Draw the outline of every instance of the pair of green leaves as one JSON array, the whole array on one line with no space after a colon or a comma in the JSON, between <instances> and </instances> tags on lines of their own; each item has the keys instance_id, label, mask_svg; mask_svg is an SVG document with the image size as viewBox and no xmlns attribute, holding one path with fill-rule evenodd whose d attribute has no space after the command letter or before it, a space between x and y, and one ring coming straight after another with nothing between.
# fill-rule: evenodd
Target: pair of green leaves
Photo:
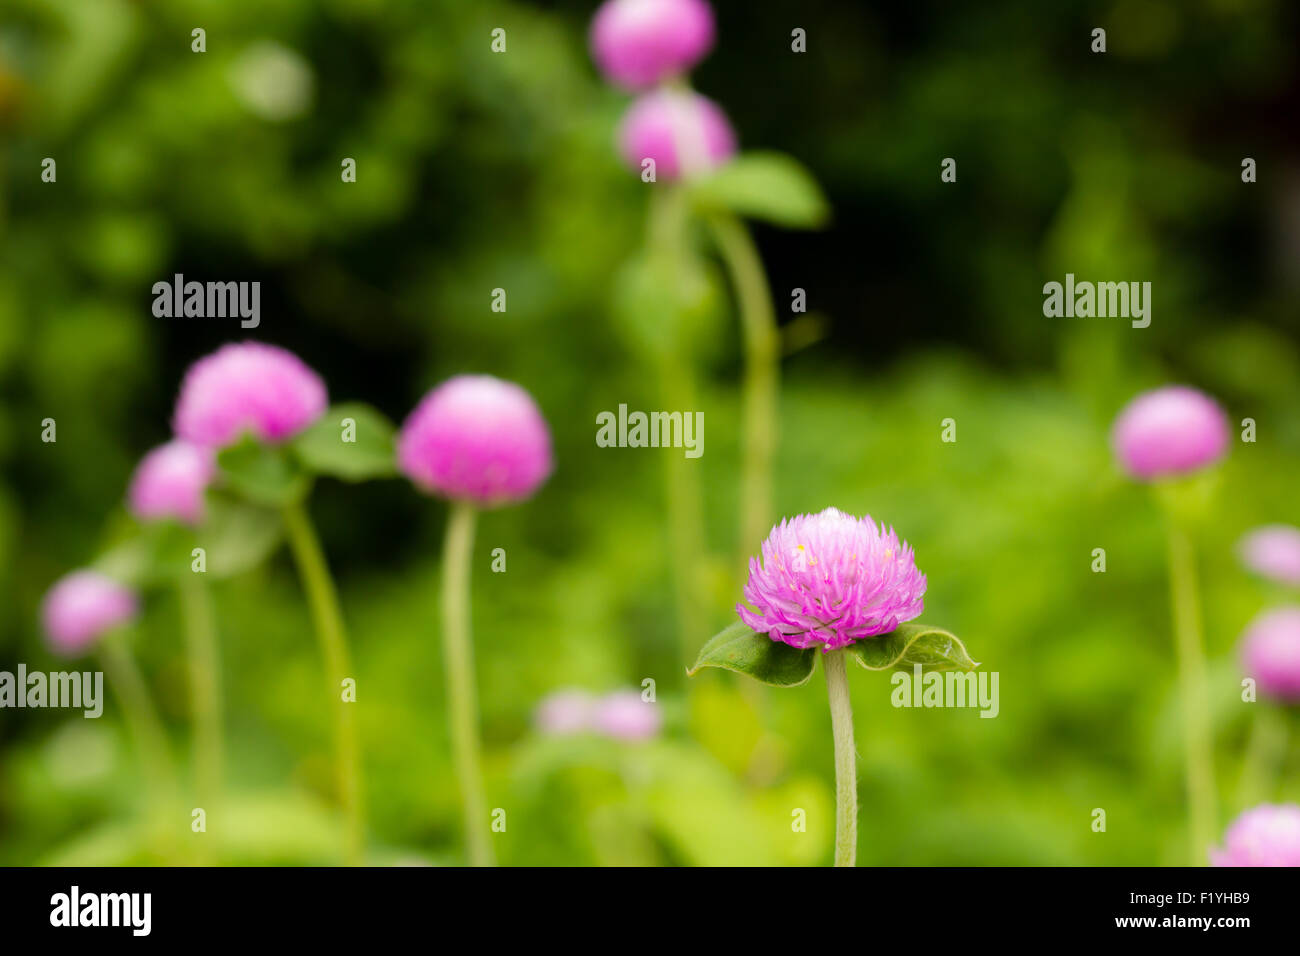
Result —
<instances>
[{"instance_id":1,"label":"pair of green leaves","mask_svg":"<svg viewBox=\"0 0 1300 956\"><path fill-rule=\"evenodd\" d=\"M395 475L394 427L379 411L358 402L333 405L317 422L284 445L270 447L248 438L218 453L220 479L205 497L205 519L198 529L173 522L125 523L113 537L114 542L95 563L95 567L121 581L141 587L161 585L192 572L197 548L203 551L204 572L214 578L226 578L259 565L279 544L283 531L279 510L304 498L316 476L329 476L352 482Z\"/></svg>"},{"instance_id":2,"label":"pair of green leaves","mask_svg":"<svg viewBox=\"0 0 1300 956\"><path fill-rule=\"evenodd\" d=\"M222 451L217 458L224 485L249 502L270 507L281 507L303 499L316 476L329 476L352 482L392 476L396 472L394 446L395 427L380 412L363 403L343 403L332 407L315 423L283 446L269 446L248 438Z\"/></svg>"},{"instance_id":3,"label":"pair of green leaves","mask_svg":"<svg viewBox=\"0 0 1300 956\"><path fill-rule=\"evenodd\" d=\"M797 686L809 681L819 652L817 648L796 648L754 631L738 620L708 641L688 675L693 676L703 667L717 667L747 675L766 684L782 687ZM918 664L929 670L971 670L978 666L970 657L960 639L947 631L915 622L901 625L894 631L874 637L860 639L846 648L851 657L866 670L880 671L897 669L906 671Z\"/></svg>"}]
</instances>

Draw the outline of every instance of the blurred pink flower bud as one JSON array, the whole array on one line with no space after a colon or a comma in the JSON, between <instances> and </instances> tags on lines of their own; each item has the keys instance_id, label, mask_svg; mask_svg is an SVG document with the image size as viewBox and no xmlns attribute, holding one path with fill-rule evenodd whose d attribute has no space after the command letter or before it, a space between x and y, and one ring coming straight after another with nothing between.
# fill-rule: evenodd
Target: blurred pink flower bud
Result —
<instances>
[{"instance_id":1,"label":"blurred pink flower bud","mask_svg":"<svg viewBox=\"0 0 1300 956\"><path fill-rule=\"evenodd\" d=\"M1146 481L1191 472L1215 462L1225 454L1229 441L1229 425L1224 411L1213 399L1198 390L1184 386L1166 386L1139 395L1126 406L1116 420L1113 431L1113 446L1122 466L1135 478Z\"/></svg>"},{"instance_id":2,"label":"blurred pink flower bud","mask_svg":"<svg viewBox=\"0 0 1300 956\"><path fill-rule=\"evenodd\" d=\"M596 706L594 721L596 729L601 733L612 738L629 741L644 740L655 736L660 730L662 718L657 704L644 701L638 690L615 691L600 700Z\"/></svg>"},{"instance_id":3,"label":"blurred pink flower bud","mask_svg":"<svg viewBox=\"0 0 1300 956\"><path fill-rule=\"evenodd\" d=\"M860 519L831 507L815 515L799 515L776 526L761 547L761 560L752 557L744 597L756 610L737 604L736 611L743 622L755 631L798 648L821 646L825 651L844 647L862 638L887 633L922 614L927 578L916 567L913 550L891 530L885 531L868 516Z\"/></svg>"},{"instance_id":4,"label":"blurred pink flower bud","mask_svg":"<svg viewBox=\"0 0 1300 956\"><path fill-rule=\"evenodd\" d=\"M327 393L323 380L294 354L278 347L252 341L228 344L195 362L187 371L183 379L172 425L178 437L200 445L224 447L235 443L248 432L263 442L280 443L308 427L326 411Z\"/></svg>"},{"instance_id":5,"label":"blurred pink flower bud","mask_svg":"<svg viewBox=\"0 0 1300 956\"><path fill-rule=\"evenodd\" d=\"M138 612L138 600L131 590L98 572L82 570L66 575L55 583L44 596L41 609L42 623L52 649L64 655L74 655L83 651L104 633L126 623Z\"/></svg>"},{"instance_id":6,"label":"blurred pink flower bud","mask_svg":"<svg viewBox=\"0 0 1300 956\"><path fill-rule=\"evenodd\" d=\"M1300 807L1294 804L1274 805L1264 804L1243 812L1229 827L1225 834L1223 847L1209 851L1212 865L1220 867L1300 867Z\"/></svg>"},{"instance_id":7,"label":"blurred pink flower bud","mask_svg":"<svg viewBox=\"0 0 1300 956\"><path fill-rule=\"evenodd\" d=\"M428 393L406 419L397 438L397 466L418 486L432 493L489 507L527 499L546 480L553 468L550 434L545 421L529 393L517 385L487 375L464 375L451 378Z\"/></svg>"},{"instance_id":8,"label":"blurred pink flower bud","mask_svg":"<svg viewBox=\"0 0 1300 956\"><path fill-rule=\"evenodd\" d=\"M715 29L712 8L703 0L607 0L596 13L591 24L590 41L594 61L610 81L626 89L637 90L651 86L667 78L686 72L706 54L714 43Z\"/></svg>"},{"instance_id":9,"label":"blurred pink flower bud","mask_svg":"<svg viewBox=\"0 0 1300 956\"><path fill-rule=\"evenodd\" d=\"M549 695L541 701L537 708L534 719L537 727L542 733L553 736L565 736L591 730L595 701L591 694L581 690L562 690Z\"/></svg>"},{"instance_id":10,"label":"blurred pink flower bud","mask_svg":"<svg viewBox=\"0 0 1300 956\"><path fill-rule=\"evenodd\" d=\"M1240 651L1242 665L1246 675L1255 679L1259 690L1263 695L1291 702L1300 701L1300 606L1288 606L1267 611L1256 617L1248 627L1242 639Z\"/></svg>"},{"instance_id":11,"label":"blurred pink flower bud","mask_svg":"<svg viewBox=\"0 0 1300 956\"><path fill-rule=\"evenodd\" d=\"M656 179L675 179L685 174L705 172L726 162L736 152L736 139L727 117L714 102L696 93L676 90L659 90L642 96L632 105L622 121L619 132L620 151L628 164L639 170L646 159L654 159Z\"/></svg>"},{"instance_id":12,"label":"blurred pink flower bud","mask_svg":"<svg viewBox=\"0 0 1300 956\"><path fill-rule=\"evenodd\" d=\"M1300 586L1300 528L1281 524L1262 527L1251 532L1243 538L1239 546L1239 552L1242 562L1251 570L1269 579L1292 586Z\"/></svg>"},{"instance_id":13,"label":"blurred pink flower bud","mask_svg":"<svg viewBox=\"0 0 1300 956\"><path fill-rule=\"evenodd\" d=\"M212 449L180 440L174 440L148 452L137 466L128 488L128 508L138 519L147 520L174 519L192 525L200 524L203 518L204 494L216 468Z\"/></svg>"}]
</instances>

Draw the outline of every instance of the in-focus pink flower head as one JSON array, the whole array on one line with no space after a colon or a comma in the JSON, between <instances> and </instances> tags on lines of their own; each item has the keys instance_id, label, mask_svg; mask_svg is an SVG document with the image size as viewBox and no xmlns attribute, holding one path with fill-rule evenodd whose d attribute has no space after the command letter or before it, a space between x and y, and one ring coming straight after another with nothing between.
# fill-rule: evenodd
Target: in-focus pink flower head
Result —
<instances>
[{"instance_id":1,"label":"in-focus pink flower head","mask_svg":"<svg viewBox=\"0 0 1300 956\"><path fill-rule=\"evenodd\" d=\"M594 716L594 724L597 731L611 738L627 741L637 741L649 739L657 735L662 725L662 717L658 704L643 700L640 692L633 690L624 690L608 694L597 703Z\"/></svg>"},{"instance_id":2,"label":"in-focus pink flower head","mask_svg":"<svg viewBox=\"0 0 1300 956\"><path fill-rule=\"evenodd\" d=\"M178 439L157 447L145 455L134 472L128 490L128 508L138 518L145 521L173 519L192 525L199 525L203 520L205 492L215 473L215 457L212 449Z\"/></svg>"},{"instance_id":3,"label":"in-focus pink flower head","mask_svg":"<svg viewBox=\"0 0 1300 956\"><path fill-rule=\"evenodd\" d=\"M626 89L639 90L652 86L663 80L688 71L711 49L715 38L715 27L712 9L704 0L607 0L596 13L591 26L590 41L593 57L597 65L611 82Z\"/></svg>"},{"instance_id":4,"label":"in-focus pink flower head","mask_svg":"<svg viewBox=\"0 0 1300 956\"><path fill-rule=\"evenodd\" d=\"M82 652L104 633L130 621L138 612L138 601L133 591L109 577L94 571L80 570L66 575L55 583L45 595L41 609L42 624L51 647L58 653L71 656Z\"/></svg>"},{"instance_id":5,"label":"in-focus pink flower head","mask_svg":"<svg viewBox=\"0 0 1300 956\"><path fill-rule=\"evenodd\" d=\"M554 692L546 697L539 703L534 716L534 722L540 732L549 736L566 736L592 730L596 699L585 690L567 689Z\"/></svg>"},{"instance_id":6,"label":"in-focus pink flower head","mask_svg":"<svg viewBox=\"0 0 1300 956\"><path fill-rule=\"evenodd\" d=\"M1244 565L1261 576L1280 583L1292 586L1300 586L1300 528L1281 524L1265 526L1254 530L1246 535L1239 544L1239 554Z\"/></svg>"},{"instance_id":7,"label":"in-focus pink flower head","mask_svg":"<svg viewBox=\"0 0 1300 956\"><path fill-rule=\"evenodd\" d=\"M1259 691L1265 696L1289 702L1300 702L1300 606L1285 606L1264 612L1257 616L1246 629L1240 645L1241 662L1246 675L1255 679Z\"/></svg>"},{"instance_id":8,"label":"in-focus pink flower head","mask_svg":"<svg viewBox=\"0 0 1300 956\"><path fill-rule=\"evenodd\" d=\"M690 91L662 89L644 95L633 103L622 121L618 134L620 151L628 165L640 170L645 159L654 159L656 179L675 179L687 174L706 172L726 162L736 152L736 138L730 123L721 108L705 97Z\"/></svg>"},{"instance_id":9,"label":"in-focus pink flower head","mask_svg":"<svg viewBox=\"0 0 1300 956\"><path fill-rule=\"evenodd\" d=\"M326 387L320 376L291 352L276 346L251 341L228 344L192 364L183 378L172 424L177 437L197 444L221 448L236 443L247 433L268 444L285 441L315 422L325 412L328 400Z\"/></svg>"},{"instance_id":10,"label":"in-focus pink flower head","mask_svg":"<svg viewBox=\"0 0 1300 956\"><path fill-rule=\"evenodd\" d=\"M1300 806L1293 804L1264 804L1245 811L1231 824L1225 834L1223 847L1210 850L1211 864L1218 867L1300 867Z\"/></svg>"},{"instance_id":11,"label":"in-focus pink flower head","mask_svg":"<svg viewBox=\"0 0 1300 956\"><path fill-rule=\"evenodd\" d=\"M1113 446L1123 468L1136 479L1147 481L1189 473L1213 463L1224 455L1228 447L1230 431L1227 416L1215 400L1198 390L1185 386L1167 386L1138 395L1118 414L1113 431Z\"/></svg>"},{"instance_id":12,"label":"in-focus pink flower head","mask_svg":"<svg viewBox=\"0 0 1300 956\"><path fill-rule=\"evenodd\" d=\"M546 422L531 395L519 385L486 375L459 375L431 390L408 416L397 438L397 466L421 489L456 500L466 500L485 508L528 499L546 479L553 469L551 438Z\"/></svg>"},{"instance_id":13,"label":"in-focus pink flower head","mask_svg":"<svg viewBox=\"0 0 1300 956\"><path fill-rule=\"evenodd\" d=\"M800 515L780 522L761 546L761 560L752 557L744 597L755 610L738 603L736 609L742 621L752 629L797 648L821 646L826 651L844 647L856 641L889 632L922 614L927 578L916 567L913 549L892 530L877 526L869 515L860 519L831 507L815 515Z\"/></svg>"}]
</instances>

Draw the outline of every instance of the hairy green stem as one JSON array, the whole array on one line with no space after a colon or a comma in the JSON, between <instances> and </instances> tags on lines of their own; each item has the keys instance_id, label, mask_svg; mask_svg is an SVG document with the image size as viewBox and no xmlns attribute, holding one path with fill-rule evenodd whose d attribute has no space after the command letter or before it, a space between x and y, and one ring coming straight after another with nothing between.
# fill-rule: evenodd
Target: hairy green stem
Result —
<instances>
[{"instance_id":1,"label":"hairy green stem","mask_svg":"<svg viewBox=\"0 0 1300 956\"><path fill-rule=\"evenodd\" d=\"M178 587L187 652L194 739L196 791L199 803L210 815L220 795L223 755L221 707L221 668L211 599L207 586L198 573L190 573L183 577Z\"/></svg>"},{"instance_id":2,"label":"hairy green stem","mask_svg":"<svg viewBox=\"0 0 1300 956\"><path fill-rule=\"evenodd\" d=\"M444 541L442 603L444 652L449 726L452 740L453 759L463 807L467 855L470 866L494 866L494 855L489 841L488 820L481 764L481 749L470 623L471 564L475 532L476 510L471 503L460 501L453 503Z\"/></svg>"},{"instance_id":3,"label":"hairy green stem","mask_svg":"<svg viewBox=\"0 0 1300 956\"><path fill-rule=\"evenodd\" d=\"M827 683L834 743L836 782L836 832L834 866L851 867L856 865L857 832L857 794L856 761L851 705L846 670L846 651L840 649L827 652L822 656Z\"/></svg>"},{"instance_id":4,"label":"hairy green stem","mask_svg":"<svg viewBox=\"0 0 1300 956\"><path fill-rule=\"evenodd\" d=\"M351 674L351 665L343 621L335 586L316 533L302 503L295 502L285 506L283 516L290 546L296 562L323 657L328 687L328 699L333 713L337 786L344 817L344 860L347 865L360 865L363 861L364 843L361 774L357 733L352 703L343 698L343 683Z\"/></svg>"},{"instance_id":5,"label":"hairy green stem","mask_svg":"<svg viewBox=\"0 0 1300 956\"><path fill-rule=\"evenodd\" d=\"M740 499L740 568L762 542L772 524L773 462L777 441L780 341L772 297L760 255L746 227L734 215L718 213L710 216L709 222L735 291L743 330L744 362L742 428L743 442Z\"/></svg>"},{"instance_id":6,"label":"hairy green stem","mask_svg":"<svg viewBox=\"0 0 1300 956\"><path fill-rule=\"evenodd\" d=\"M1207 853L1215 838L1216 798L1208 708L1206 662L1202 635L1194 553L1190 537L1177 519L1171 515L1168 523L1171 599L1182 713L1188 806L1191 865L1205 865Z\"/></svg>"}]
</instances>

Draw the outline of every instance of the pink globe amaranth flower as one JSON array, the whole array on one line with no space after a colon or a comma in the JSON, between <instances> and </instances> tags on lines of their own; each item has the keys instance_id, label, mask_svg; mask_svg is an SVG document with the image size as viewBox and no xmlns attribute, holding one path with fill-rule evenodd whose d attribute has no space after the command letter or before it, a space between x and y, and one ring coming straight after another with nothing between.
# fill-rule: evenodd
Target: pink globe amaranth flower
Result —
<instances>
[{"instance_id":1,"label":"pink globe amaranth flower","mask_svg":"<svg viewBox=\"0 0 1300 956\"><path fill-rule=\"evenodd\" d=\"M547 424L529 393L517 384L484 375L464 375L451 378L428 393L406 419L397 438L397 466L418 486L437 495L490 507L526 499L546 480L553 468L551 441Z\"/></svg>"},{"instance_id":2,"label":"pink globe amaranth flower","mask_svg":"<svg viewBox=\"0 0 1300 956\"><path fill-rule=\"evenodd\" d=\"M1116 420L1113 432L1113 445L1121 464L1132 476L1145 481L1187 473L1215 462L1225 454L1229 441L1228 420L1222 408L1206 394L1187 386L1167 386L1139 395L1126 406Z\"/></svg>"},{"instance_id":3,"label":"pink globe amaranth flower","mask_svg":"<svg viewBox=\"0 0 1300 956\"><path fill-rule=\"evenodd\" d=\"M1223 847L1209 851L1212 865L1219 867L1289 867L1300 866L1300 806L1293 804L1264 804L1245 811L1230 825L1225 834Z\"/></svg>"},{"instance_id":4,"label":"pink globe amaranth flower","mask_svg":"<svg viewBox=\"0 0 1300 956\"><path fill-rule=\"evenodd\" d=\"M711 49L716 34L712 9L704 0L607 0L596 13L591 25L590 42L594 61L610 81L626 89L639 90L654 85L664 79L686 72Z\"/></svg>"},{"instance_id":5,"label":"pink globe amaranth flower","mask_svg":"<svg viewBox=\"0 0 1300 956\"><path fill-rule=\"evenodd\" d=\"M180 440L174 440L149 451L137 466L128 489L128 508L138 518L145 521L173 519L192 525L200 524L203 520L205 491L215 474L215 457L211 448Z\"/></svg>"},{"instance_id":6,"label":"pink globe amaranth flower","mask_svg":"<svg viewBox=\"0 0 1300 956\"><path fill-rule=\"evenodd\" d=\"M1286 525L1270 525L1255 530L1246 535L1239 544L1239 554L1246 567L1262 576L1287 585L1300 586L1300 529Z\"/></svg>"},{"instance_id":7,"label":"pink globe amaranth flower","mask_svg":"<svg viewBox=\"0 0 1300 956\"><path fill-rule=\"evenodd\" d=\"M591 694L581 690L562 690L549 695L539 703L533 720L540 732L551 736L565 736L579 733L592 729L595 702Z\"/></svg>"},{"instance_id":8,"label":"pink globe amaranth flower","mask_svg":"<svg viewBox=\"0 0 1300 956\"><path fill-rule=\"evenodd\" d=\"M654 159L656 178L675 179L685 174L705 172L726 162L736 152L736 138L727 117L715 103L697 93L675 90L660 90L642 96L632 105L622 121L619 132L619 149L630 167L640 169L644 160Z\"/></svg>"},{"instance_id":9,"label":"pink globe amaranth flower","mask_svg":"<svg viewBox=\"0 0 1300 956\"><path fill-rule=\"evenodd\" d=\"M45 595L41 609L42 624L52 649L59 653L71 656L83 651L104 633L130 621L138 612L138 601L133 591L105 575L89 570L81 570L69 574L58 580Z\"/></svg>"},{"instance_id":10,"label":"pink globe amaranth flower","mask_svg":"<svg viewBox=\"0 0 1300 956\"><path fill-rule=\"evenodd\" d=\"M183 379L173 421L174 431L179 438L201 445L223 447L236 443L247 433L264 442L277 443L292 437L318 419L327 407L327 392L323 379L294 354L279 347L252 341L228 344L195 362L187 371Z\"/></svg>"},{"instance_id":11,"label":"pink globe amaranth flower","mask_svg":"<svg viewBox=\"0 0 1300 956\"><path fill-rule=\"evenodd\" d=\"M922 614L927 580L916 567L913 550L892 531L877 526L869 516L860 519L831 507L815 515L799 515L776 526L761 547L762 562L752 557L744 597L756 610L737 604L736 611L747 627L797 648L821 646L825 651L841 648L861 639L887 633Z\"/></svg>"},{"instance_id":12,"label":"pink globe amaranth flower","mask_svg":"<svg viewBox=\"0 0 1300 956\"><path fill-rule=\"evenodd\" d=\"M594 722L597 731L611 738L628 741L646 740L658 734L662 724L662 717L657 704L643 700L638 690L615 691L601 699L596 706Z\"/></svg>"},{"instance_id":13,"label":"pink globe amaranth flower","mask_svg":"<svg viewBox=\"0 0 1300 956\"><path fill-rule=\"evenodd\" d=\"M1300 606L1286 606L1267 611L1256 617L1248 627L1242 639L1240 650L1241 662L1246 675L1254 678L1261 694L1289 702L1300 702Z\"/></svg>"}]
</instances>

